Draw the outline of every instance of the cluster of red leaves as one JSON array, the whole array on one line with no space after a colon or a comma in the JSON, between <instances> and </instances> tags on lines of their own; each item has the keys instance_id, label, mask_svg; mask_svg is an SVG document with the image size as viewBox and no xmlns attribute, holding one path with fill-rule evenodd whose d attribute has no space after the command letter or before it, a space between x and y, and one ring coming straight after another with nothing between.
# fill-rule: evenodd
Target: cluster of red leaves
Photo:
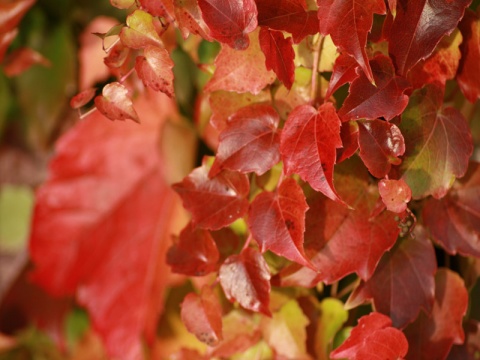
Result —
<instances>
[{"instance_id":1,"label":"cluster of red leaves","mask_svg":"<svg viewBox=\"0 0 480 360\"><path fill-rule=\"evenodd\" d=\"M462 279L450 269L437 269L434 244L451 254L479 257L480 169L470 158L474 149L468 121L460 111L444 102L447 81L452 80L470 102L480 99L480 18L469 8L470 0L449 1L405 0L316 0L239 0L157 1L111 0L114 6L129 10L125 26L103 36L119 36L104 62L119 80L104 87L93 103L108 119L141 121L114 127L96 115L79 124L59 142L48 182L38 191L30 250L36 266L32 278L54 295L72 295L87 308L111 355L127 359L141 357L140 336L152 337L160 308L165 257L174 273L214 280L183 300L180 317L188 330L209 347L204 355L184 348L178 358L227 357L265 343L278 358L328 358L334 333L327 349L307 345L320 334L318 302L307 297L280 302L271 300L274 288L336 283L353 273L360 278L347 302L349 309L370 301L376 311L360 319L347 340L329 355L333 358L446 359L453 344L463 344L462 320L468 306L468 294ZM203 89L203 98L210 106L212 132L204 134L208 143L217 144L215 159L208 158L173 187L192 217L168 250L163 236L168 233L170 209L175 200L164 180L162 161L156 149L160 120L166 117L167 99L140 95L135 106L130 94L139 85L128 79L133 71L146 88L174 97L170 37L169 29L178 28L183 36L221 43L221 49L213 63L201 68L214 70ZM337 50L329 70L318 69L329 38ZM73 99L72 106L81 108L96 95L89 88ZM349 93L343 101L338 95L347 83ZM245 311L231 308L234 302Z\"/></svg>"}]
</instances>

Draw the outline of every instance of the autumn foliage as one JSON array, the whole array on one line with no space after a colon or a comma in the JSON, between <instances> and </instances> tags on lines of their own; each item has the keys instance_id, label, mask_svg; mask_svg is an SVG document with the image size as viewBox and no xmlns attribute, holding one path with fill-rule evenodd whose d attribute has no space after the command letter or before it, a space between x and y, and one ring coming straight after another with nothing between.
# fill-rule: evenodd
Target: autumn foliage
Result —
<instances>
[{"instance_id":1,"label":"autumn foliage","mask_svg":"<svg viewBox=\"0 0 480 360\"><path fill-rule=\"evenodd\" d=\"M70 96L60 99L72 108L55 115L76 117L52 134L54 150L48 161L48 176L36 190L28 247L29 261L4 295L0 290L0 315L19 307L31 323L51 337L57 358L188 359L476 359L480 353L480 156L480 3L472 0L111 0L117 19L94 20L104 29L84 29L79 46L79 77ZM38 51L14 45L20 22L35 2L20 0L0 4L0 58L5 79L23 78L32 66L59 66ZM0 327L0 359L29 346L15 326Z\"/></svg>"}]
</instances>

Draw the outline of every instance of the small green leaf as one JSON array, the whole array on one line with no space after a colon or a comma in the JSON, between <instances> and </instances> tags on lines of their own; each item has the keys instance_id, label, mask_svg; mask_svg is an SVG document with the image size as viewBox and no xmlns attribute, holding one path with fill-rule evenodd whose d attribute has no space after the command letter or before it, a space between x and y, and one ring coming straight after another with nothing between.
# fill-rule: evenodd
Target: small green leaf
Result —
<instances>
[{"instance_id":1,"label":"small green leaf","mask_svg":"<svg viewBox=\"0 0 480 360\"><path fill-rule=\"evenodd\" d=\"M317 331L315 337L315 352L319 360L329 360L329 355L333 348L333 343L335 336L339 331L348 318L348 312L346 311L342 302L334 298L325 298L319 305L320 315L318 320Z\"/></svg>"}]
</instances>

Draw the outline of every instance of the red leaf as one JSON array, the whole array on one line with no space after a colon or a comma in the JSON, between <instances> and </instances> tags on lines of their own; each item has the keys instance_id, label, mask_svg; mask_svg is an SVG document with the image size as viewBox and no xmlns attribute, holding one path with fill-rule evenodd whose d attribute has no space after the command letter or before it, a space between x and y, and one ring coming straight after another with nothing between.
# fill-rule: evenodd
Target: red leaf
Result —
<instances>
[{"instance_id":1,"label":"red leaf","mask_svg":"<svg viewBox=\"0 0 480 360\"><path fill-rule=\"evenodd\" d=\"M200 35L203 38L209 41L213 40L210 35L207 26L203 20L199 6L197 0L174 0L175 10L175 15L177 19L179 27L185 40L188 36L191 33Z\"/></svg>"},{"instance_id":2,"label":"red leaf","mask_svg":"<svg viewBox=\"0 0 480 360\"><path fill-rule=\"evenodd\" d=\"M343 85L347 83L351 83L360 76L358 71L357 73L358 64L355 59L350 56L346 54L341 54L336 58L332 74L325 97L327 99L337 90Z\"/></svg>"},{"instance_id":3,"label":"red leaf","mask_svg":"<svg viewBox=\"0 0 480 360\"><path fill-rule=\"evenodd\" d=\"M89 88L81 92L73 97L70 101L70 105L73 109L77 109L80 108L85 105L92 100L95 95L97 89L93 88Z\"/></svg>"},{"instance_id":4,"label":"red leaf","mask_svg":"<svg viewBox=\"0 0 480 360\"><path fill-rule=\"evenodd\" d=\"M163 17L170 23L174 21L174 0L138 0L142 8L144 9L153 16Z\"/></svg>"},{"instance_id":5,"label":"red leaf","mask_svg":"<svg viewBox=\"0 0 480 360\"><path fill-rule=\"evenodd\" d=\"M47 67L51 66L51 62L39 53L29 48L21 48L12 52L4 59L3 70L5 74L10 77L18 75L29 69L32 65L39 64Z\"/></svg>"},{"instance_id":6,"label":"red leaf","mask_svg":"<svg viewBox=\"0 0 480 360\"><path fill-rule=\"evenodd\" d=\"M411 95L409 105L402 115L402 120L400 128L405 140L406 151L399 169L402 177L412 190L412 196L415 200L432 194L436 199L444 196L452 184L455 177L460 177L464 175L468 166L468 160L473 150L472 139L467 122L461 113L456 109L450 107L442 109L443 94L441 90L433 85L429 85L416 91Z\"/></svg>"},{"instance_id":7,"label":"red leaf","mask_svg":"<svg viewBox=\"0 0 480 360\"><path fill-rule=\"evenodd\" d=\"M270 273L267 264L261 254L256 250L252 248L248 248L238 255L233 255L228 258L221 267L219 273L220 282L227 298L231 301L237 301L242 307L256 312L260 312L268 316L272 316L269 309L270 292L271 288L270 283Z\"/></svg>"},{"instance_id":8,"label":"red leaf","mask_svg":"<svg viewBox=\"0 0 480 360\"><path fill-rule=\"evenodd\" d=\"M14 28L13 30L4 33L0 32L0 62L2 61L6 52L8 48L12 42L16 37L18 33L18 29Z\"/></svg>"},{"instance_id":9,"label":"red leaf","mask_svg":"<svg viewBox=\"0 0 480 360\"><path fill-rule=\"evenodd\" d=\"M464 178L458 181L458 186L455 186L442 200L430 199L425 203L422 216L424 222L429 229L433 239L445 249L448 253L453 254L459 253L466 256L471 256L480 257L480 179L480 165L477 163L471 163L471 167Z\"/></svg>"},{"instance_id":10,"label":"red leaf","mask_svg":"<svg viewBox=\"0 0 480 360\"><path fill-rule=\"evenodd\" d=\"M140 122L139 118L133 106L132 100L129 97L127 88L123 85L117 82L113 82L105 86L102 91L102 95L97 96L94 101L97 108L101 113L111 120L123 120L130 119L138 123Z\"/></svg>"},{"instance_id":11,"label":"red leaf","mask_svg":"<svg viewBox=\"0 0 480 360\"><path fill-rule=\"evenodd\" d=\"M135 0L110 0L111 5L120 9L127 9L132 6L135 2Z\"/></svg>"},{"instance_id":12,"label":"red leaf","mask_svg":"<svg viewBox=\"0 0 480 360\"><path fill-rule=\"evenodd\" d=\"M169 249L167 255L167 264L172 267L172 272L192 276L202 276L216 270L219 257L219 252L212 236L207 230L199 229L195 229L190 222L182 231L179 237Z\"/></svg>"},{"instance_id":13,"label":"red leaf","mask_svg":"<svg viewBox=\"0 0 480 360\"><path fill-rule=\"evenodd\" d=\"M214 176L219 173L222 169L228 169L238 171L242 173L255 172L258 176L266 172L274 165L280 161L280 155L279 151L280 139L277 129L280 120L278 114L271 105L255 104L250 106L242 108L231 116L226 128L220 134L219 141L219 145L216 158L209 175ZM251 154L255 154L254 158Z\"/></svg>"},{"instance_id":14,"label":"red leaf","mask_svg":"<svg viewBox=\"0 0 480 360\"><path fill-rule=\"evenodd\" d=\"M213 76L204 88L204 92L211 92L219 90L235 91L241 93L249 92L255 95L260 93L263 88L272 83L276 78L275 74L271 71L267 71L265 67L265 55L261 52L258 40L258 35L255 31L250 37L250 45L245 51L236 51L228 47L223 46L219 54L215 60L216 69Z\"/></svg>"},{"instance_id":15,"label":"red leaf","mask_svg":"<svg viewBox=\"0 0 480 360\"><path fill-rule=\"evenodd\" d=\"M368 360L373 359L392 360L396 360L405 356L409 348L405 335L399 330L391 327L392 323L390 318L379 313L374 312L360 318L356 327L353 328L349 337L342 345L333 351L329 356L333 359L338 359L347 358L350 360Z\"/></svg>"},{"instance_id":16,"label":"red leaf","mask_svg":"<svg viewBox=\"0 0 480 360\"><path fill-rule=\"evenodd\" d=\"M342 141L343 147L338 149L337 150L337 163L339 163L350 157L355 153L359 146L358 142L359 134L359 129L358 125L356 121L349 121L341 123L341 129L340 134Z\"/></svg>"},{"instance_id":17,"label":"red leaf","mask_svg":"<svg viewBox=\"0 0 480 360\"><path fill-rule=\"evenodd\" d=\"M193 333L200 341L210 346L216 346L222 339L222 308L218 298L209 285L205 285L202 289L201 294L189 293L184 299L181 305L181 318L189 332Z\"/></svg>"},{"instance_id":18,"label":"red leaf","mask_svg":"<svg viewBox=\"0 0 480 360\"><path fill-rule=\"evenodd\" d=\"M362 281L353 292L347 302L346 306L351 308L361 304L367 300L372 298L375 310L389 316L392 320L395 327L402 328L415 319L422 308L425 312L430 313L434 300L435 285L434 276L437 269L434 248L422 229L417 227L414 238L408 237L392 250L384 255L371 278L367 282Z\"/></svg>"},{"instance_id":19,"label":"red leaf","mask_svg":"<svg viewBox=\"0 0 480 360\"><path fill-rule=\"evenodd\" d=\"M389 173L392 164L397 166L402 162L398 157L404 154L405 150L405 145L403 137L398 127L391 123L379 120L366 120L364 121L358 121L359 133L359 143L360 151L359 155L371 174L378 178L382 178Z\"/></svg>"},{"instance_id":20,"label":"red leaf","mask_svg":"<svg viewBox=\"0 0 480 360\"><path fill-rule=\"evenodd\" d=\"M249 45L249 39L247 34L255 30L257 26L257 8L254 0L235 0L231 1L217 0L197 0L202 13L203 18L210 29L210 35L215 39L230 46L232 48L238 50L245 50Z\"/></svg>"},{"instance_id":21,"label":"red leaf","mask_svg":"<svg viewBox=\"0 0 480 360\"><path fill-rule=\"evenodd\" d=\"M155 18L150 14L142 10L136 10L126 18L127 27L123 28L120 34L120 39L125 46L135 49L142 49L149 45L157 47L163 47L163 43L157 31L157 27L161 27L159 20Z\"/></svg>"},{"instance_id":22,"label":"red leaf","mask_svg":"<svg viewBox=\"0 0 480 360\"><path fill-rule=\"evenodd\" d=\"M8 1L0 3L0 13L2 14L0 20L0 34L6 33L14 29L18 25L20 21L28 10L35 2L35 0L19 0L15 1Z\"/></svg>"},{"instance_id":23,"label":"red leaf","mask_svg":"<svg viewBox=\"0 0 480 360\"><path fill-rule=\"evenodd\" d=\"M428 316L422 312L414 323L409 325L404 331L409 343L409 351L406 360L429 359L445 359L453 344L462 344L464 340L464 334L462 326L462 319L466 312L468 303L468 294L462 279L458 274L447 269L439 269L435 278L435 300L431 314Z\"/></svg>"},{"instance_id":24,"label":"red leaf","mask_svg":"<svg viewBox=\"0 0 480 360\"><path fill-rule=\"evenodd\" d=\"M336 161L336 149L342 146L340 135L340 121L332 103L324 103L317 110L309 105L303 105L294 109L289 115L281 136L281 145L280 149L284 163L285 175L296 173L314 189L321 192L333 200L340 201L333 185L333 167Z\"/></svg>"},{"instance_id":25,"label":"red leaf","mask_svg":"<svg viewBox=\"0 0 480 360\"><path fill-rule=\"evenodd\" d=\"M382 117L389 120L402 113L408 103L408 96L403 93L411 86L404 78L395 75L394 68L389 58L380 54L370 61L371 68L375 82L375 86L370 82L366 75L362 72L360 76L353 81L349 89L349 95L345 100L338 114L343 121L362 118L370 119L374 119Z\"/></svg>"},{"instance_id":26,"label":"red leaf","mask_svg":"<svg viewBox=\"0 0 480 360\"><path fill-rule=\"evenodd\" d=\"M258 16L258 24L275 30L284 31L291 33L295 43L299 43L308 35L313 35L317 33L319 28L317 15L315 11L307 11L306 0L257 0Z\"/></svg>"},{"instance_id":27,"label":"red leaf","mask_svg":"<svg viewBox=\"0 0 480 360\"><path fill-rule=\"evenodd\" d=\"M204 229L217 230L229 225L245 214L248 208L248 201L246 198L249 193L249 182L246 175L241 174L227 170L223 171L213 178L208 177L209 170L205 164L195 169L179 183L173 185L174 190L181 196L185 208L192 213L192 221L194 225Z\"/></svg>"},{"instance_id":28,"label":"red leaf","mask_svg":"<svg viewBox=\"0 0 480 360\"><path fill-rule=\"evenodd\" d=\"M180 205L175 194L165 182L161 159L158 150L158 133L162 122L173 109L173 105L163 97L150 96L146 93L138 98L137 105L145 122L141 125L130 123L110 123L97 112L80 122L60 139L56 147L56 155L50 164L50 178L37 192L30 242L30 254L35 265L32 279L55 296L76 294L78 302L88 310L94 328L103 339L110 356L114 358L134 358L142 353L140 338L146 332L150 337L160 311L165 272L168 268L163 265L167 246L171 220Z\"/></svg>"},{"instance_id":29,"label":"red leaf","mask_svg":"<svg viewBox=\"0 0 480 360\"><path fill-rule=\"evenodd\" d=\"M266 29L268 28L261 28L259 36L260 47L266 58L266 66L267 70L273 70L277 76L279 80L283 82L285 86L290 90L294 81L295 64L294 63L295 53L292 44L292 39L289 37L285 39L282 32Z\"/></svg>"},{"instance_id":30,"label":"red leaf","mask_svg":"<svg viewBox=\"0 0 480 360\"><path fill-rule=\"evenodd\" d=\"M174 97L174 91L173 82L174 76L172 70L174 64L170 57L168 52L166 49L154 46L147 45L144 50L144 56L138 56L136 59L135 68L139 77L143 81L144 85L149 87L156 91L162 92L166 94L170 97Z\"/></svg>"},{"instance_id":31,"label":"red leaf","mask_svg":"<svg viewBox=\"0 0 480 360\"><path fill-rule=\"evenodd\" d=\"M373 21L373 14L386 14L386 8L383 0L317 0L319 9L318 14L320 26L320 32L324 35L330 34L335 45L347 53L354 57L362 69L369 82L373 82L374 78L369 63L366 51L367 36L372 27Z\"/></svg>"},{"instance_id":32,"label":"red leaf","mask_svg":"<svg viewBox=\"0 0 480 360\"><path fill-rule=\"evenodd\" d=\"M478 70L478 64L480 57L480 10L478 9L476 14L467 9L465 16L459 25L459 27L463 36L463 41L460 48L462 54L459 68L457 76L457 80L460 87L466 98L473 103L480 98L480 73Z\"/></svg>"},{"instance_id":33,"label":"red leaf","mask_svg":"<svg viewBox=\"0 0 480 360\"><path fill-rule=\"evenodd\" d=\"M419 60L427 58L433 51L444 35L450 34L454 30L464 13L465 8L470 4L471 0L460 0L456 1L446 0L433 1L421 0L416 1L402 0L398 0L397 11L389 35L389 53L394 62L399 75L405 75Z\"/></svg>"},{"instance_id":34,"label":"red leaf","mask_svg":"<svg viewBox=\"0 0 480 360\"><path fill-rule=\"evenodd\" d=\"M287 178L281 184L276 192L264 192L258 195L251 204L249 211L248 222L249 228L253 236L258 243L262 253L269 249L276 254L287 258L304 266L313 267L304 252L303 245L305 226L305 214L308 208L302 189L293 178Z\"/></svg>"},{"instance_id":35,"label":"red leaf","mask_svg":"<svg viewBox=\"0 0 480 360\"><path fill-rule=\"evenodd\" d=\"M411 199L411 191L410 189L403 179L397 180L392 180L382 179L378 184L379 192L381 196L383 202L388 210L395 213L401 213L405 211L408 203Z\"/></svg>"}]
</instances>

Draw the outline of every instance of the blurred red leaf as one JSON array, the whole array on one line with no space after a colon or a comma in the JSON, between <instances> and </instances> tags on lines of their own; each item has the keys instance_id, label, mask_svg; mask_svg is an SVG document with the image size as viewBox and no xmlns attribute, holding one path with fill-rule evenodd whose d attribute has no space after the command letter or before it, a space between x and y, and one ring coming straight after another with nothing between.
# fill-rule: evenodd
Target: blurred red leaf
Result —
<instances>
[{"instance_id":1,"label":"blurred red leaf","mask_svg":"<svg viewBox=\"0 0 480 360\"><path fill-rule=\"evenodd\" d=\"M18 33L18 29L14 27L14 29L4 33L0 32L0 62L2 61L7 50L13 40L14 40Z\"/></svg>"},{"instance_id":2,"label":"blurred red leaf","mask_svg":"<svg viewBox=\"0 0 480 360\"><path fill-rule=\"evenodd\" d=\"M350 336L342 345L333 351L329 356L333 359L338 359L347 358L350 360L369 360L377 358L384 360L396 360L405 356L409 348L409 345L405 336L400 330L391 327L392 323L388 317L379 313L374 312L370 314L362 317L358 321L357 326L352 329Z\"/></svg>"},{"instance_id":3,"label":"blurred red leaf","mask_svg":"<svg viewBox=\"0 0 480 360\"><path fill-rule=\"evenodd\" d=\"M302 189L293 178L287 178L281 183L276 192L263 192L256 197L250 206L248 215L248 224L253 236L258 243L262 253L268 250L305 266L313 267L305 254L303 247L305 224L305 214L308 208Z\"/></svg>"},{"instance_id":4,"label":"blurred red leaf","mask_svg":"<svg viewBox=\"0 0 480 360\"><path fill-rule=\"evenodd\" d=\"M139 77L143 81L144 85L149 87L156 91L162 92L166 94L170 97L174 97L174 90L173 83L174 77L172 69L174 65L167 50L156 46L147 45L144 50L143 56L138 56L136 59L135 68Z\"/></svg>"},{"instance_id":5,"label":"blurred red leaf","mask_svg":"<svg viewBox=\"0 0 480 360\"><path fill-rule=\"evenodd\" d=\"M142 10L136 10L126 18L127 27L123 28L120 34L120 39L124 45L134 49L141 49L149 45L163 48L163 43L157 31L157 27L161 26L158 19L153 17L151 14Z\"/></svg>"},{"instance_id":6,"label":"blurred red leaf","mask_svg":"<svg viewBox=\"0 0 480 360\"><path fill-rule=\"evenodd\" d=\"M447 269L439 269L435 278L435 300L431 314L427 316L426 314L421 313L415 322L409 325L404 331L409 343L409 351L406 358L407 360L428 359L444 359L448 354L453 344L462 344L464 340L464 332L462 326L462 319L466 312L468 303L468 294L461 277L456 273Z\"/></svg>"},{"instance_id":7,"label":"blurred red leaf","mask_svg":"<svg viewBox=\"0 0 480 360\"><path fill-rule=\"evenodd\" d=\"M234 113L229 119L226 129L221 132L219 138L219 145L215 161L210 171L209 175L214 176L219 173L222 169L228 169L238 171L242 173L255 172L258 176L266 172L274 165L280 161L280 137L277 129L280 119L276 111L271 105L261 104L255 104L243 108ZM255 154L254 158L251 154Z\"/></svg>"},{"instance_id":8,"label":"blurred red leaf","mask_svg":"<svg viewBox=\"0 0 480 360\"><path fill-rule=\"evenodd\" d=\"M209 346L216 346L222 339L222 308L217 296L213 291L210 286L206 285L202 288L200 296L194 293L189 293L184 299L181 305L181 318L189 332L193 333L198 339Z\"/></svg>"},{"instance_id":9,"label":"blurred red leaf","mask_svg":"<svg viewBox=\"0 0 480 360\"><path fill-rule=\"evenodd\" d=\"M208 174L209 170L206 164L195 169L179 183L173 185L174 190L181 196L184 207L192 213L192 221L194 225L204 229L217 230L227 226L245 214L248 208L248 201L246 198L249 193L249 181L246 175L241 174L228 170L224 170L213 178L209 178Z\"/></svg>"},{"instance_id":10,"label":"blurred red leaf","mask_svg":"<svg viewBox=\"0 0 480 360\"><path fill-rule=\"evenodd\" d=\"M408 103L408 96L403 93L411 86L406 79L395 75L395 71L390 58L380 54L370 61L371 70L375 81L375 85L372 84L363 71L358 78L353 81L349 89L349 94L338 113L342 121L361 118L374 119L382 117L389 120L402 113Z\"/></svg>"},{"instance_id":11,"label":"blurred red leaf","mask_svg":"<svg viewBox=\"0 0 480 360\"><path fill-rule=\"evenodd\" d=\"M480 247L479 243L480 237L480 165L477 163L472 163L465 177L459 180L456 186L441 200L432 199L428 199L424 206L422 216L424 222L429 229L434 240L445 249L448 253L453 254L459 253L466 256L480 257Z\"/></svg>"},{"instance_id":12,"label":"blurred red leaf","mask_svg":"<svg viewBox=\"0 0 480 360\"><path fill-rule=\"evenodd\" d=\"M403 155L405 151L405 145L403 137L398 127L395 125L386 121L376 120L365 120L358 121L360 157L372 175L378 178L382 178L389 173L392 164L398 166L401 162L399 156Z\"/></svg>"},{"instance_id":13,"label":"blurred red leaf","mask_svg":"<svg viewBox=\"0 0 480 360\"><path fill-rule=\"evenodd\" d=\"M399 168L400 175L412 190L412 198L417 199L431 195L437 198L443 197L451 186L455 177L462 177L467 170L469 158L473 150L472 139L467 121L457 109L450 107L442 109L443 91L434 85L429 84L413 93L410 98L409 104L402 116L402 120L399 127L404 137L406 150Z\"/></svg>"},{"instance_id":14,"label":"blurred red leaf","mask_svg":"<svg viewBox=\"0 0 480 360\"><path fill-rule=\"evenodd\" d=\"M477 8L477 14L467 9L463 20L460 22L459 27L463 36L463 41L460 48L462 53L459 67L457 77L458 84L468 100L473 103L480 98L480 71L478 71L478 64L480 57L480 8Z\"/></svg>"},{"instance_id":15,"label":"blurred red leaf","mask_svg":"<svg viewBox=\"0 0 480 360\"><path fill-rule=\"evenodd\" d=\"M4 59L3 70L6 75L10 77L18 75L29 69L32 65L39 64L48 67L52 65L49 60L39 53L29 48L21 48L12 52Z\"/></svg>"},{"instance_id":16,"label":"blurred red leaf","mask_svg":"<svg viewBox=\"0 0 480 360\"><path fill-rule=\"evenodd\" d=\"M210 30L210 35L215 39L230 46L232 48L238 50L245 50L249 45L249 38L247 34L255 30L257 26L257 8L254 0L236 0L232 1L216 0L198 0L198 4L202 12L203 18Z\"/></svg>"},{"instance_id":17,"label":"blurred red leaf","mask_svg":"<svg viewBox=\"0 0 480 360\"><path fill-rule=\"evenodd\" d=\"M286 175L297 173L301 178L309 183L312 188L322 193L333 200L340 201L333 184L333 168L336 161L336 149L342 146L340 135L340 120L332 103L327 102L321 105L318 110L309 105L303 105L294 109L289 115L281 135L281 144L280 149L284 163L284 167Z\"/></svg>"},{"instance_id":18,"label":"blurred red leaf","mask_svg":"<svg viewBox=\"0 0 480 360\"><path fill-rule=\"evenodd\" d=\"M146 93L139 97L136 104L142 114L143 124L109 122L97 112L79 123L59 140L56 155L50 165L50 178L37 192L30 244L30 252L35 268L31 278L53 295L76 295L77 301L88 310L94 328L102 337L111 357L127 359L139 357L142 351L140 337L145 332L150 340L161 308L166 266L164 261L172 219L179 205L174 193L165 182L157 141L161 124L174 107L166 98Z\"/></svg>"},{"instance_id":19,"label":"blurred red leaf","mask_svg":"<svg viewBox=\"0 0 480 360\"><path fill-rule=\"evenodd\" d=\"M319 32L318 20L316 11L307 11L306 0L256 0L258 11L258 24L275 30L284 31L291 33L295 44L301 41L308 35L313 35Z\"/></svg>"},{"instance_id":20,"label":"blurred red leaf","mask_svg":"<svg viewBox=\"0 0 480 360\"><path fill-rule=\"evenodd\" d=\"M209 92L220 90L234 91L241 93L249 92L255 95L259 94L264 87L274 82L276 75L271 71L267 71L265 67L265 57L260 48L257 31L250 36L250 45L246 50L242 51L233 50L232 48L223 46L215 60L216 69L213 76L205 86L204 91Z\"/></svg>"},{"instance_id":21,"label":"blurred red leaf","mask_svg":"<svg viewBox=\"0 0 480 360\"><path fill-rule=\"evenodd\" d=\"M14 29L19 23L25 14L29 9L35 2L35 0L15 0L13 1L3 1L0 4L0 34L7 33Z\"/></svg>"},{"instance_id":22,"label":"blurred red leaf","mask_svg":"<svg viewBox=\"0 0 480 360\"><path fill-rule=\"evenodd\" d=\"M351 83L360 76L358 71L357 73L358 64L355 59L348 55L344 53L339 55L336 59L334 65L332 74L325 97L327 99L329 99L331 95L343 85L347 83Z\"/></svg>"},{"instance_id":23,"label":"blurred red leaf","mask_svg":"<svg viewBox=\"0 0 480 360\"><path fill-rule=\"evenodd\" d=\"M320 28L320 32L324 35L330 34L335 45L340 49L353 56L362 69L369 82L377 81L373 75L369 63L366 51L367 36L372 27L374 14L386 14L386 9L385 2L381 0L316 0L319 8L318 13Z\"/></svg>"},{"instance_id":24,"label":"blurred red leaf","mask_svg":"<svg viewBox=\"0 0 480 360\"><path fill-rule=\"evenodd\" d=\"M199 229L195 229L190 222L181 232L178 239L175 240L173 245L169 249L167 255L167 263L172 267L172 272L192 276L202 276L216 270L219 257L219 252L212 236L207 230Z\"/></svg>"},{"instance_id":25,"label":"blurred red leaf","mask_svg":"<svg viewBox=\"0 0 480 360\"><path fill-rule=\"evenodd\" d=\"M135 2L135 0L110 0L111 5L117 8L122 9L127 9L132 6Z\"/></svg>"},{"instance_id":26,"label":"blurred red leaf","mask_svg":"<svg viewBox=\"0 0 480 360\"><path fill-rule=\"evenodd\" d=\"M433 51L444 35L450 34L454 29L463 15L466 7L470 4L471 0L460 0L456 1L446 0L434 1L420 0L416 1L402 0L398 0L397 11L389 35L389 52L399 75L405 75L419 60L427 58Z\"/></svg>"},{"instance_id":27,"label":"blurred red leaf","mask_svg":"<svg viewBox=\"0 0 480 360\"><path fill-rule=\"evenodd\" d=\"M79 93L73 97L70 101L70 105L73 109L77 109L82 107L92 100L95 95L97 89L93 88L89 88Z\"/></svg>"},{"instance_id":28,"label":"blurred red leaf","mask_svg":"<svg viewBox=\"0 0 480 360\"><path fill-rule=\"evenodd\" d=\"M362 281L349 297L346 306L351 308L361 304L367 300L372 299L375 310L389 316L392 320L395 327L402 328L417 318L421 308L427 313L431 311L434 300L435 286L434 275L437 269L434 249L424 230L417 227L414 238L409 236L402 241L392 250L384 255L371 278L367 281Z\"/></svg>"},{"instance_id":29,"label":"blurred red leaf","mask_svg":"<svg viewBox=\"0 0 480 360\"><path fill-rule=\"evenodd\" d=\"M410 189L403 179L395 180L381 179L378 184L379 192L383 202L388 210L395 213L401 213L405 211L408 203L411 199L411 191Z\"/></svg>"},{"instance_id":30,"label":"blurred red leaf","mask_svg":"<svg viewBox=\"0 0 480 360\"><path fill-rule=\"evenodd\" d=\"M236 301L244 308L270 316L269 304L271 287L270 284L270 272L268 266L263 257L258 251L252 248L247 248L238 255L231 255L220 268L219 275L220 282L227 298L231 301Z\"/></svg>"},{"instance_id":31,"label":"blurred red leaf","mask_svg":"<svg viewBox=\"0 0 480 360\"><path fill-rule=\"evenodd\" d=\"M266 66L267 70L273 70L280 81L282 81L287 89L291 89L294 79L295 66L294 62L295 54L292 44L293 44L291 37L284 38L283 33L279 31L271 30L265 28L261 28L259 36L260 47L266 58Z\"/></svg>"},{"instance_id":32,"label":"blurred red leaf","mask_svg":"<svg viewBox=\"0 0 480 360\"><path fill-rule=\"evenodd\" d=\"M128 94L128 89L123 85L117 82L106 84L102 91L102 95L95 97L94 101L97 108L101 113L111 120L123 120L130 119L138 123L141 122L133 106L133 103Z\"/></svg>"}]
</instances>

